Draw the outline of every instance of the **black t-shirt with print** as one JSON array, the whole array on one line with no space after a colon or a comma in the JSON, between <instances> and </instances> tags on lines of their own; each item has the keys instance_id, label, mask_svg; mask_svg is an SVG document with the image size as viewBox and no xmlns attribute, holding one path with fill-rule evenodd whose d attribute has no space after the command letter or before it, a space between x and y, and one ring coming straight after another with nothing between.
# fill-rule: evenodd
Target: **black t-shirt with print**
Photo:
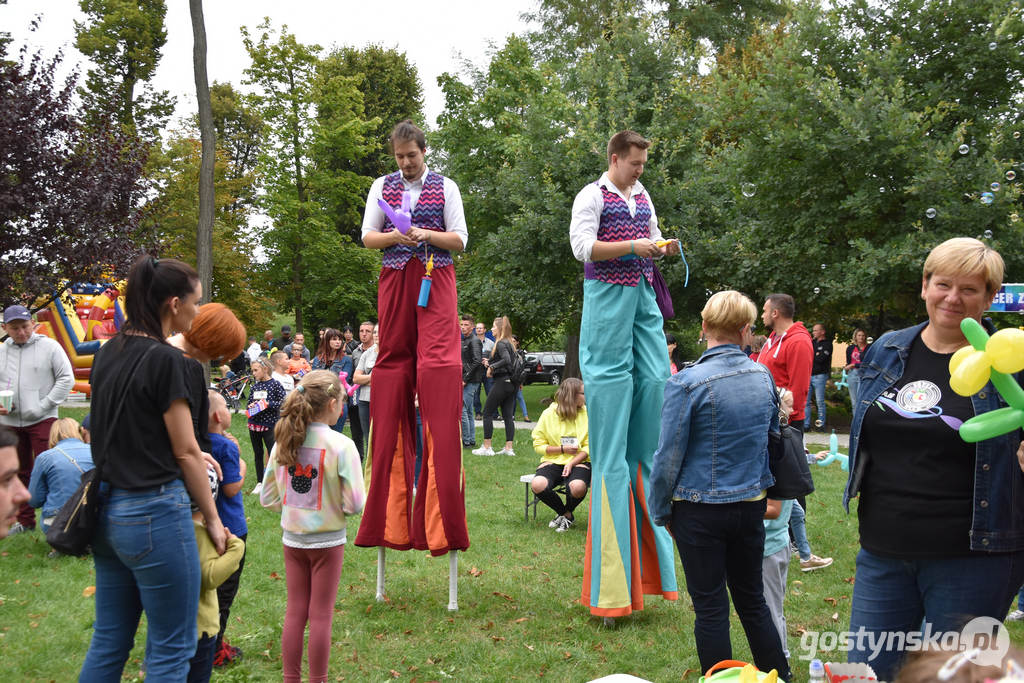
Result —
<instances>
[{"instance_id":1,"label":"black t-shirt with print","mask_svg":"<svg viewBox=\"0 0 1024 683\"><path fill-rule=\"evenodd\" d=\"M969 554L969 534L973 513L975 446L964 442L956 431L962 422L975 416L971 400L952 391L949 386L949 361L953 354L936 354L924 344L919 335L912 344L903 376L868 408L862 428L861 444L868 454L858 511L862 546L870 552L887 557L909 559Z\"/></svg>"},{"instance_id":2,"label":"black t-shirt with print","mask_svg":"<svg viewBox=\"0 0 1024 683\"><path fill-rule=\"evenodd\" d=\"M119 335L103 345L96 354L91 374L92 392L91 418L92 454L97 465L103 464L102 479L117 487L127 489L144 489L168 483L183 476L174 455L164 421L164 414L175 400L189 397L185 359L181 351L164 342L147 337L134 335ZM153 349L130 378L126 377L127 372L145 351ZM123 390L127 394L120 415L112 426L113 414Z\"/></svg>"}]
</instances>

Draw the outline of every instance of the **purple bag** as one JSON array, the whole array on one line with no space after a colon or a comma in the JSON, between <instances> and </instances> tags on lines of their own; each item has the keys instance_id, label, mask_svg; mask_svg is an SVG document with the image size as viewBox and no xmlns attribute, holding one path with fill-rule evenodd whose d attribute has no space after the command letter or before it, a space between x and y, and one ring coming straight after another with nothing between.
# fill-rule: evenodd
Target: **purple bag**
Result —
<instances>
[{"instance_id":1,"label":"purple bag","mask_svg":"<svg viewBox=\"0 0 1024 683\"><path fill-rule=\"evenodd\" d=\"M653 266L653 273L652 284L655 292L657 304L663 316L666 320L674 317L674 308L670 293L667 284L656 263Z\"/></svg>"}]
</instances>

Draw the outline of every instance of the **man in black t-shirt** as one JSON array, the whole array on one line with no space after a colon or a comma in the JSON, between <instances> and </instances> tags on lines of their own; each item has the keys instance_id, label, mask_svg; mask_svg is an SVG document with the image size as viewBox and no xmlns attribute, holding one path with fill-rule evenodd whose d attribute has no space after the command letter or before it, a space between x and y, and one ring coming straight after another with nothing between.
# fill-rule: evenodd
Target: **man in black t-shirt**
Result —
<instances>
[{"instance_id":1,"label":"man in black t-shirt","mask_svg":"<svg viewBox=\"0 0 1024 683\"><path fill-rule=\"evenodd\" d=\"M833 349L832 340L827 338L826 330L822 323L816 323L812 329L812 338L813 358L811 375L805 411L804 432L810 431L811 427L812 395L817 407L817 418L814 422L814 427L824 431L826 419L825 388L831 372Z\"/></svg>"}]
</instances>

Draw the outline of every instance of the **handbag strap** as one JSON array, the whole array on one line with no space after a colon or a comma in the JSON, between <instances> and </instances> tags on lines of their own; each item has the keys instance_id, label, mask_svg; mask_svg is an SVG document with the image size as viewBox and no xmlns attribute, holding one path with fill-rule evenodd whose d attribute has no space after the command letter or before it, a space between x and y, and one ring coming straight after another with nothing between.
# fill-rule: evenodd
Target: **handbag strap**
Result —
<instances>
[{"instance_id":1,"label":"handbag strap","mask_svg":"<svg viewBox=\"0 0 1024 683\"><path fill-rule=\"evenodd\" d=\"M124 379L119 393L118 400L111 417L110 422L107 428L108 433L113 433L127 397L127 383L142 363L156 347L156 345L163 342L157 341L143 352L132 364L128 371L123 375ZM104 455L103 461L97 462L94 457L95 475L96 481L102 481L102 473L106 458Z\"/></svg>"},{"instance_id":2,"label":"handbag strap","mask_svg":"<svg viewBox=\"0 0 1024 683\"><path fill-rule=\"evenodd\" d=\"M55 449L61 452L68 460L70 462L77 468L80 473L84 474L84 471L72 457L65 451L59 446L55 446Z\"/></svg>"}]
</instances>

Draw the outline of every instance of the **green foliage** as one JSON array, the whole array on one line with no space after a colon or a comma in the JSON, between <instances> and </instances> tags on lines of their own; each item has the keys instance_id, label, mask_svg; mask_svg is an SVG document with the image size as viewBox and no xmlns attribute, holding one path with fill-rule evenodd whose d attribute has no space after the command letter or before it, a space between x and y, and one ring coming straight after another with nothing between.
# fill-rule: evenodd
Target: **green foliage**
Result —
<instances>
[{"instance_id":1,"label":"green foliage","mask_svg":"<svg viewBox=\"0 0 1024 683\"><path fill-rule=\"evenodd\" d=\"M155 73L166 38L164 23L166 12L166 0L80 0L79 5L88 20L75 22L76 48L96 66L87 72L86 85L80 92L87 111L98 117L108 112L114 113L121 125L147 139L155 140L174 108L174 98L165 91L155 91L149 82Z\"/></svg>"},{"instance_id":2,"label":"green foliage","mask_svg":"<svg viewBox=\"0 0 1024 683\"><path fill-rule=\"evenodd\" d=\"M213 276L210 300L229 306L249 329L262 327L269 321L274 302L266 293L264 282L265 274L253 266L253 245L246 223L249 213L237 210L239 194L252 194L251 177L231 178L232 165L226 150L218 148L215 166L215 181L213 241ZM158 236L162 253L195 263L199 204L197 193L201 148L196 131L185 131L170 137L159 155L154 155L151 165L154 179L160 193L146 206L145 226Z\"/></svg>"},{"instance_id":3,"label":"green foliage","mask_svg":"<svg viewBox=\"0 0 1024 683\"><path fill-rule=\"evenodd\" d=\"M356 173L320 168L314 160L329 153L353 158L366 154L370 123L362 119L362 98L355 84L357 77L336 76L326 79L317 79L320 46L301 44L284 26L276 36L268 20L258 27L259 35L255 40L243 26L243 41L253 63L246 70L246 84L257 87L251 103L266 125L264 147L260 150L258 166L264 189L259 203L272 222L262 234L262 245L267 253L266 282L281 303L281 310L295 309L296 332L304 330L304 316L310 316L312 324L365 315L373 308L380 255L369 251L337 232L327 206L354 206L365 190Z\"/></svg>"}]
</instances>

